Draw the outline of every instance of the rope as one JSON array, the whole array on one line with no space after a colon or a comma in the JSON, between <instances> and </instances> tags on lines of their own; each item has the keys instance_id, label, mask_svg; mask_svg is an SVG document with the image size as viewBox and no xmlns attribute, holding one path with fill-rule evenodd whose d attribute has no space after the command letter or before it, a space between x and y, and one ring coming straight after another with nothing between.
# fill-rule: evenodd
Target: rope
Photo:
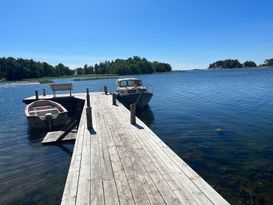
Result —
<instances>
[{"instance_id":1,"label":"rope","mask_svg":"<svg viewBox=\"0 0 273 205\"><path fill-rule=\"evenodd\" d=\"M140 98L142 94L143 93L139 92L139 96L135 103L133 104L136 105L137 104L140 99Z\"/></svg>"}]
</instances>

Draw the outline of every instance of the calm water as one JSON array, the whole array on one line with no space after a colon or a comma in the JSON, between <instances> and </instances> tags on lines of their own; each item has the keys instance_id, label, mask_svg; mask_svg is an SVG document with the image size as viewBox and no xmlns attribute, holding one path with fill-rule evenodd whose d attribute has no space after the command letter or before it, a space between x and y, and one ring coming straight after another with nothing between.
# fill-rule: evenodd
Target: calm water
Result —
<instances>
[{"instance_id":1,"label":"calm water","mask_svg":"<svg viewBox=\"0 0 273 205\"><path fill-rule=\"evenodd\" d=\"M153 85L154 96L151 102L150 107L139 115L162 140L167 144L196 171L232 204L273 204L273 69L257 70L196 71L138 76L147 84ZM25 106L22 102L22 98L33 95L35 89L49 88L49 85L31 84L33 85L0 84L0 186L0 204L59 204L64 186L73 149L73 145L55 146L41 146L41 140L45 133L30 133L23 111ZM103 84L108 85L113 91L115 79L90 81L72 81L72 79L55 80L55 83L74 82L74 92L84 92L87 87L94 91L98 91Z\"/></svg>"}]
</instances>

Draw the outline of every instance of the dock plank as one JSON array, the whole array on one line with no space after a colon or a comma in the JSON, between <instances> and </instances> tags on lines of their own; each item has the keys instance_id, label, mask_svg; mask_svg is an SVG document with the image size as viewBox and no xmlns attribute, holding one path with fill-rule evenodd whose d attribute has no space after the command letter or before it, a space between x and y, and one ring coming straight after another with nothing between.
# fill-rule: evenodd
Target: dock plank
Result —
<instances>
[{"instance_id":1,"label":"dock plank","mask_svg":"<svg viewBox=\"0 0 273 205\"><path fill-rule=\"evenodd\" d=\"M100 123L96 130L100 133L99 144L101 148L102 148L100 153L101 157L102 169L102 176L103 182L104 196L105 204L108 205L113 205L120 204L117 190L116 183L114 176L114 172L113 167L111 163L111 159L110 154L108 147L107 140L107 136L109 136L106 126L102 127L99 126L100 125L104 126L104 123ZM103 116L104 113L100 112L96 112L96 118L95 116L96 123L100 118L100 122L103 122L104 119ZM98 98L96 98L92 101L95 102L94 108L95 107L97 107L100 111L100 103L101 103Z\"/></svg>"},{"instance_id":2,"label":"dock plank","mask_svg":"<svg viewBox=\"0 0 273 205\"><path fill-rule=\"evenodd\" d=\"M130 204L135 204L133 196L127 179L121 159L118 153L117 148L114 141L112 137L112 133L108 126L106 126L106 119L104 115L103 109L99 109L102 111L99 114L100 118L97 118L102 120L100 124L103 126L100 130L105 130L105 137L108 149L112 167L118 194L120 204L125 204L123 205ZM97 99L99 99L99 95L98 94ZM100 102L98 105L102 102L98 101Z\"/></svg>"},{"instance_id":3,"label":"dock plank","mask_svg":"<svg viewBox=\"0 0 273 205\"><path fill-rule=\"evenodd\" d=\"M86 120L86 114L85 109L83 109L81 118L75 143L72 157L68 174L62 199L61 204L66 204L71 205L76 204L77 191L78 185L78 181L79 177L81 160L82 156L83 138L85 128Z\"/></svg>"},{"instance_id":4,"label":"dock plank","mask_svg":"<svg viewBox=\"0 0 273 205\"><path fill-rule=\"evenodd\" d=\"M110 113L108 109L107 111L108 104L104 105L104 115L107 120L107 127L112 130L112 134L110 134L116 147L117 147L117 151L119 155L125 171L126 177L128 181L134 200L136 204L150 204L147 196L141 183L137 174L140 170L136 171L134 164L135 163L130 160L130 157L127 152L124 145L119 137L116 137L120 134L115 133L119 131L119 130L115 125L116 122L111 121L111 116L109 119ZM103 101L101 101L102 105Z\"/></svg>"},{"instance_id":5,"label":"dock plank","mask_svg":"<svg viewBox=\"0 0 273 205\"><path fill-rule=\"evenodd\" d=\"M60 136L62 136L65 131L51 131L53 132L48 132L47 134L42 141L42 144L49 144L56 143L56 142ZM76 139L77 134L77 130L72 130L60 141L64 142L73 141Z\"/></svg>"}]
</instances>

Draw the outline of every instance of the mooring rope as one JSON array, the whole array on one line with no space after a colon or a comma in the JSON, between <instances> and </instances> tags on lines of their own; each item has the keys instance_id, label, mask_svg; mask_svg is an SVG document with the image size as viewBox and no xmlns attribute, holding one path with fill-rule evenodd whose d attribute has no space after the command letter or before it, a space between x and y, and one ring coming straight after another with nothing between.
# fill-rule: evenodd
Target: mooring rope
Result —
<instances>
[{"instance_id":1,"label":"mooring rope","mask_svg":"<svg viewBox=\"0 0 273 205\"><path fill-rule=\"evenodd\" d=\"M133 104L136 105L137 104L140 99L140 98L142 94L142 92L139 92L139 96L135 103ZM137 89L138 91L140 90L138 89Z\"/></svg>"}]
</instances>

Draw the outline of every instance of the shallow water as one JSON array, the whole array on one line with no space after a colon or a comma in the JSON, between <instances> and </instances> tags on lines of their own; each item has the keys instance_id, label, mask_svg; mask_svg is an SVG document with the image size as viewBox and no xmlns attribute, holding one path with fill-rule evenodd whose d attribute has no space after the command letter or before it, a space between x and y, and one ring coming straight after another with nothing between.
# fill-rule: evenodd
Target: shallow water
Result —
<instances>
[{"instance_id":1,"label":"shallow water","mask_svg":"<svg viewBox=\"0 0 273 205\"><path fill-rule=\"evenodd\" d=\"M149 107L143 112L138 114L152 130L213 187L232 204L273 204L273 69L251 69L249 70L195 71L136 76L143 80L145 84L153 85L154 95ZM41 146L42 133L31 133L28 129L27 122L24 116L24 106L22 98L33 95L35 88L41 92L43 87L49 90L49 85L29 84L12 84L0 84L0 122L0 204L55 204L60 202L74 145L54 146ZM99 91L103 85L108 85L110 92L114 90L115 79L84 81L73 81L73 79L61 79L54 82L58 83L71 82L74 86L74 92L84 92L87 87L92 91Z\"/></svg>"}]
</instances>

